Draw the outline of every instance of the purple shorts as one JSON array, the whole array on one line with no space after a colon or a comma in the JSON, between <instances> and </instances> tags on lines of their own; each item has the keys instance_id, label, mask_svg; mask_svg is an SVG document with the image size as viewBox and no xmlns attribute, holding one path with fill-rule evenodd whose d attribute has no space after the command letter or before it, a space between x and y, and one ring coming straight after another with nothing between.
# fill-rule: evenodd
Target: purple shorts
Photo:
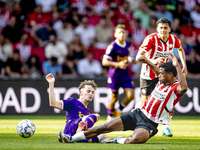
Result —
<instances>
[{"instance_id":1,"label":"purple shorts","mask_svg":"<svg viewBox=\"0 0 200 150\"><path fill-rule=\"evenodd\" d=\"M68 120L65 126L64 132L65 134L69 134L71 136L75 134L78 127L78 125L81 120L81 118L77 118L79 119Z\"/></svg>"},{"instance_id":2,"label":"purple shorts","mask_svg":"<svg viewBox=\"0 0 200 150\"><path fill-rule=\"evenodd\" d=\"M108 83L108 86L112 91L112 93L116 94L117 92L115 92L112 90L116 90L119 91L118 90L120 87L125 88L129 88L134 89L134 85L131 79L127 79L129 80L121 81L112 81L112 83Z\"/></svg>"}]
</instances>

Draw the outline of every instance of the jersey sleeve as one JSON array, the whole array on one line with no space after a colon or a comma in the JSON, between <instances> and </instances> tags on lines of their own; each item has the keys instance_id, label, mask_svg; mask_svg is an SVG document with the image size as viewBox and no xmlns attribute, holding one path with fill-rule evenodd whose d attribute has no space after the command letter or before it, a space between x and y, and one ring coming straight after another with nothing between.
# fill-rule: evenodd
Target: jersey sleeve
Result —
<instances>
[{"instance_id":1,"label":"jersey sleeve","mask_svg":"<svg viewBox=\"0 0 200 150\"><path fill-rule=\"evenodd\" d=\"M114 48L114 46L110 44L107 48L105 53L104 56L105 58L112 59Z\"/></svg>"},{"instance_id":2,"label":"jersey sleeve","mask_svg":"<svg viewBox=\"0 0 200 150\"><path fill-rule=\"evenodd\" d=\"M175 40L175 44L174 48L178 48L177 49L181 48L182 43L181 43L180 39L176 36L174 35Z\"/></svg>"},{"instance_id":3,"label":"jersey sleeve","mask_svg":"<svg viewBox=\"0 0 200 150\"><path fill-rule=\"evenodd\" d=\"M144 40L141 46L140 45L140 50L141 48L144 52L148 52L152 49L153 45L153 39L152 41L153 36L149 35L144 39Z\"/></svg>"},{"instance_id":4,"label":"jersey sleeve","mask_svg":"<svg viewBox=\"0 0 200 150\"><path fill-rule=\"evenodd\" d=\"M66 111L75 109L75 107L73 103L72 103L70 99L65 99L67 100L62 100L63 102L63 110L67 110Z\"/></svg>"}]
</instances>

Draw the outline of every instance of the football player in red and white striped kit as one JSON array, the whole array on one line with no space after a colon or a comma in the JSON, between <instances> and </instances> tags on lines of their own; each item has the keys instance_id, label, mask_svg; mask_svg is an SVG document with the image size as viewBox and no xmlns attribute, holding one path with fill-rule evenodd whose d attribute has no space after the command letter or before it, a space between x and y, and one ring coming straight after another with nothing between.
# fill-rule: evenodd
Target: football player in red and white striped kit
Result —
<instances>
[{"instance_id":1,"label":"football player in red and white striped kit","mask_svg":"<svg viewBox=\"0 0 200 150\"><path fill-rule=\"evenodd\" d=\"M175 56L171 52L170 54L172 58L172 62L168 62L164 63L160 66L160 69L156 66L148 59L144 56L138 57L138 60L149 65L154 72L156 76L160 79L155 88L149 97L142 106L142 108L135 109L128 113L123 114L119 117L112 119L111 121L99 126L96 126L80 132L72 136L64 134L60 135L64 141L68 143L75 142L79 140L89 139L94 137L102 133L108 133L114 131L119 131L134 130L134 134L126 138L121 136L117 138L111 139L107 138L101 141L101 143L111 143L128 144L143 143L153 136L158 132L157 128L158 124L169 124L172 116L174 107L180 99L186 92L188 88L187 86L187 82L179 64ZM178 73L178 81L175 80Z\"/></svg>"},{"instance_id":2,"label":"football player in red and white striped kit","mask_svg":"<svg viewBox=\"0 0 200 150\"><path fill-rule=\"evenodd\" d=\"M169 53L173 51L174 47L178 49L179 54L183 68L182 70L185 77L187 76L187 70L184 50L182 47L181 42L177 36L168 33L171 31L171 23L168 19L164 18L161 18L156 22L157 26L157 32L149 35L145 38L141 46L140 47L136 57L137 61L139 57L143 55L148 59L155 65L159 67L162 63L167 62L169 61L169 57L170 57ZM140 78L141 99L142 101L141 105L146 101L153 90L158 81L157 77L152 70L147 64L142 63ZM170 137L174 135L169 131L169 126L164 126L163 135L169 136Z\"/></svg>"}]
</instances>

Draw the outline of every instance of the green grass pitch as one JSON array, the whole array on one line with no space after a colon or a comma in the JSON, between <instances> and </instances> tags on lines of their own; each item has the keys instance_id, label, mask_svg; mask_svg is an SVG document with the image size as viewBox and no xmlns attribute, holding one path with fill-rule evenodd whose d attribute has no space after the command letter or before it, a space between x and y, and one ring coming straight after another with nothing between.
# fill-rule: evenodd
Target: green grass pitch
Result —
<instances>
[{"instance_id":1,"label":"green grass pitch","mask_svg":"<svg viewBox=\"0 0 200 150\"><path fill-rule=\"evenodd\" d=\"M49 150L53 149L54 150L72 150L77 149L82 150L129 150L133 149L138 150L200 150L200 116L196 116L184 117L174 116L170 125L174 135L173 137L164 137L161 135L163 126L161 125L158 126L159 131L156 136L155 136L149 140L144 144L129 144L131 145L125 144L126 145L118 144L111 144L89 143L59 143L57 139L57 134L59 130L63 130L65 123L65 116L5 116L0 115L0 150L30 150L34 149L38 150L42 150L44 149ZM16 127L19 122L24 119L29 119L35 124L36 128L35 134L29 138L23 138L18 135L16 131ZM132 134L132 131L127 131L125 132L113 132L108 134L109 138L120 136L122 135L126 137ZM99 125L105 123L105 117L101 117L101 119L94 125Z\"/></svg>"}]
</instances>

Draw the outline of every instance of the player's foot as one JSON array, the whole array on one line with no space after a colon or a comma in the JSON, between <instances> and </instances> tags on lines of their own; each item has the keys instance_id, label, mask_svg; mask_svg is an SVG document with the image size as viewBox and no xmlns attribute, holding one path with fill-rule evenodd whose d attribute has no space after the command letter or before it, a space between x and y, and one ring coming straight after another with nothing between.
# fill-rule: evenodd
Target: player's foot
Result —
<instances>
[{"instance_id":1,"label":"player's foot","mask_svg":"<svg viewBox=\"0 0 200 150\"><path fill-rule=\"evenodd\" d=\"M107 122L108 122L114 118L111 116L107 116Z\"/></svg>"},{"instance_id":2,"label":"player's foot","mask_svg":"<svg viewBox=\"0 0 200 150\"><path fill-rule=\"evenodd\" d=\"M116 117L122 116L121 115L122 111L119 109L115 109L114 114L115 112Z\"/></svg>"},{"instance_id":3,"label":"player's foot","mask_svg":"<svg viewBox=\"0 0 200 150\"><path fill-rule=\"evenodd\" d=\"M60 143L64 143L63 139L58 135L58 140Z\"/></svg>"},{"instance_id":4,"label":"player's foot","mask_svg":"<svg viewBox=\"0 0 200 150\"><path fill-rule=\"evenodd\" d=\"M77 133L82 131L86 129L87 129L87 123L82 121L81 121L78 126L78 128L76 132Z\"/></svg>"},{"instance_id":5,"label":"player's foot","mask_svg":"<svg viewBox=\"0 0 200 150\"><path fill-rule=\"evenodd\" d=\"M65 143L71 143L71 141L72 137L67 134L65 134L60 130L58 134L59 137L63 140L64 140Z\"/></svg>"},{"instance_id":6,"label":"player's foot","mask_svg":"<svg viewBox=\"0 0 200 150\"><path fill-rule=\"evenodd\" d=\"M171 131L168 127L163 129L162 134L163 136L172 137L173 135L171 132Z\"/></svg>"},{"instance_id":7,"label":"player's foot","mask_svg":"<svg viewBox=\"0 0 200 150\"><path fill-rule=\"evenodd\" d=\"M117 143L117 140L121 138L124 138L124 136L120 136L116 138L107 138L100 141L100 143Z\"/></svg>"}]
</instances>

